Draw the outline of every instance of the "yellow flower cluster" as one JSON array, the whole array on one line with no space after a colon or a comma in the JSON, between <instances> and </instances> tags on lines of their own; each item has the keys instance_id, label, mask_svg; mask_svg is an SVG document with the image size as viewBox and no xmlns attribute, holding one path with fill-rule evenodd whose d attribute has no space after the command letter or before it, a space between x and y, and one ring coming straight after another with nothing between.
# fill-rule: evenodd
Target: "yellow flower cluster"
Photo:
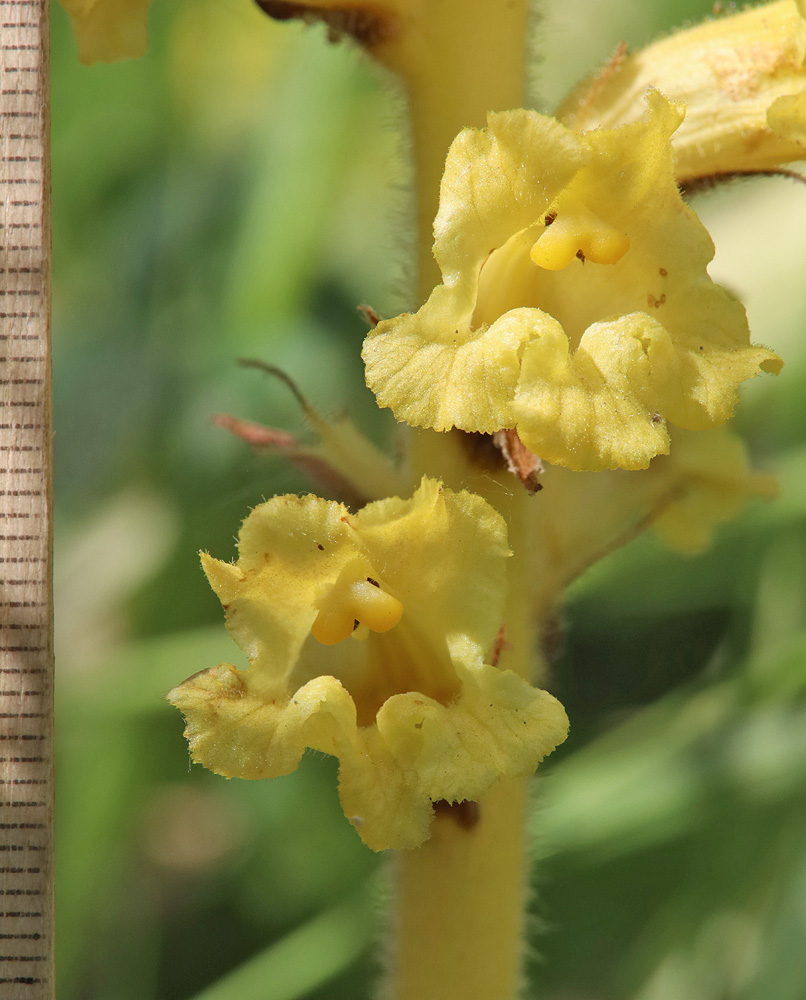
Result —
<instances>
[{"instance_id":1,"label":"yellow flower cluster","mask_svg":"<svg viewBox=\"0 0 806 1000\"><path fill-rule=\"evenodd\" d=\"M783 0L671 36L635 55L622 54L573 93L553 118L522 109L489 114L487 128L462 130L449 149L442 179L432 248L443 279L418 311L380 322L364 343L366 377L380 404L414 427L504 436L533 474L543 463L541 496L522 535L541 538L526 574L507 574L509 552L505 519L483 498L425 477L411 499L399 499L405 477L347 426L335 427L308 413L327 450L299 454L351 481L372 502L357 512L318 497L279 496L253 510L242 526L236 564L203 556L204 571L225 608L229 632L250 662L246 671L227 663L193 676L168 695L184 714L193 759L223 775L266 779L294 771L307 747L338 757L343 811L372 849L419 847L428 836L435 803L475 800L502 778L528 775L567 735L566 712L552 696L498 665L506 608L514 601L545 617L569 581L609 548L650 524L671 544L691 552L706 545L714 525L734 515L747 496L771 493L771 481L750 471L742 444L726 428L742 381L782 367L774 352L751 344L744 307L707 275L714 249L705 227L682 199L678 185L724 174L771 170L806 155L806 0ZM320 18L334 34L347 34L408 81L412 103L444 48L472 65L483 28L509 18L511 36L522 40L525 6L474 3L460 25L452 7L418 0L258 0L270 17ZM86 63L138 55L145 49L147 0L65 0ZM459 435L444 436L443 460ZM462 70L468 89L483 86Z\"/></svg>"}]
</instances>

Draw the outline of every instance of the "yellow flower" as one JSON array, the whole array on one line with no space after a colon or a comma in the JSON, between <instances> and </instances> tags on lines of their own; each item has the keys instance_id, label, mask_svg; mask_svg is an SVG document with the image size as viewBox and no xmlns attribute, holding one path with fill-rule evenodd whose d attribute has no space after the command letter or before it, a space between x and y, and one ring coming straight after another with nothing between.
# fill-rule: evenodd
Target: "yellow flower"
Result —
<instances>
[{"instance_id":1,"label":"yellow flower","mask_svg":"<svg viewBox=\"0 0 806 1000\"><path fill-rule=\"evenodd\" d=\"M109 62L142 56L147 48L147 13L150 0L60 0L70 15L79 49L80 60L84 63Z\"/></svg>"},{"instance_id":2,"label":"yellow flower","mask_svg":"<svg viewBox=\"0 0 806 1000\"><path fill-rule=\"evenodd\" d=\"M779 371L781 361L768 350L751 346L743 306L706 274L714 249L706 230L678 194L670 141L684 114L657 92L649 91L647 118L631 125L579 134L538 113L519 111L490 115L486 130L464 130L452 145L444 170L433 250L444 279L419 311L380 323L364 344L367 380L381 404L414 426L484 432L515 427L526 447L550 462L578 470L646 467L654 456L669 451L666 420L683 428L702 429L724 422L732 415L739 383L763 370Z\"/></svg>"},{"instance_id":3,"label":"yellow flower","mask_svg":"<svg viewBox=\"0 0 806 1000\"><path fill-rule=\"evenodd\" d=\"M686 118L672 139L678 180L685 183L703 177L774 169L787 162L806 158L806 7L806 0L784 0L715 20L674 34L630 56L619 53L608 67L576 89L557 112L558 119L573 128L613 127L640 118L647 87L655 87L669 98L687 104Z\"/></svg>"},{"instance_id":4,"label":"yellow flower","mask_svg":"<svg viewBox=\"0 0 806 1000\"><path fill-rule=\"evenodd\" d=\"M484 662L501 624L506 588L507 543L504 521L484 500L468 492L454 493L425 478L411 500L378 500L352 515L343 505L311 496L280 496L254 509L241 528L237 565L203 556L204 570L226 609L228 630L249 659L249 671L226 664L194 676L170 692L169 700L184 712L193 759L222 775L249 778L275 777L295 770L306 746L340 759L340 796L345 813L371 848L415 848L428 837L433 802L475 800L500 777L526 775L565 737L568 719L557 700L513 674Z\"/></svg>"}]
</instances>

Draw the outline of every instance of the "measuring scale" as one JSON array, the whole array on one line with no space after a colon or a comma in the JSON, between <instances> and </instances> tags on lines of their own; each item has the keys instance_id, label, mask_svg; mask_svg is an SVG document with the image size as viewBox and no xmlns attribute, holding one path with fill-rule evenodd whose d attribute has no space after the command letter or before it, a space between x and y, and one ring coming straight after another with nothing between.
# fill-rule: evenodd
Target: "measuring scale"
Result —
<instances>
[{"instance_id":1,"label":"measuring scale","mask_svg":"<svg viewBox=\"0 0 806 1000\"><path fill-rule=\"evenodd\" d=\"M48 8L44 0L0 0L0 405L0 999L5 1000L51 1000L54 996L52 918L53 688L51 570L50 235Z\"/></svg>"}]
</instances>

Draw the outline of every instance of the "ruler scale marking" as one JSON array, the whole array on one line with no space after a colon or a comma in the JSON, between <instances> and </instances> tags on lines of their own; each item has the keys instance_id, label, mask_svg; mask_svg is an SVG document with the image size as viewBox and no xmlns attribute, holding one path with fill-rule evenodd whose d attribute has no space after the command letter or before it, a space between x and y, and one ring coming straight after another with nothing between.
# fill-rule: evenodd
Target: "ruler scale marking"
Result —
<instances>
[{"instance_id":1,"label":"ruler scale marking","mask_svg":"<svg viewBox=\"0 0 806 1000\"><path fill-rule=\"evenodd\" d=\"M44 0L0 0L0 863L0 1000L52 1000L55 996L53 971L52 812L53 788L52 643L50 467L50 275L48 51L48 9Z\"/></svg>"}]
</instances>

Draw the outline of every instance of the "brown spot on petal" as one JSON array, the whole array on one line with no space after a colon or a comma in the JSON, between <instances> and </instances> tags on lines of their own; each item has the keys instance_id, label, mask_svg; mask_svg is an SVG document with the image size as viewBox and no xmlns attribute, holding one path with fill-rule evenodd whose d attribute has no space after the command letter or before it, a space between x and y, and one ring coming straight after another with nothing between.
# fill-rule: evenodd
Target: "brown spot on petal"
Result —
<instances>
[{"instance_id":1,"label":"brown spot on petal","mask_svg":"<svg viewBox=\"0 0 806 1000\"><path fill-rule=\"evenodd\" d=\"M283 0L256 0L258 6L271 18L281 21L298 18L307 22L322 21L328 26L330 41L336 41L345 35L351 37L362 46L369 49L389 41L397 30L397 19L393 12L379 4L365 3L345 3L329 6Z\"/></svg>"},{"instance_id":2,"label":"brown spot on petal","mask_svg":"<svg viewBox=\"0 0 806 1000\"><path fill-rule=\"evenodd\" d=\"M504 625L502 624L499 628L491 651L488 660L491 666L497 667L499 663L502 653L511 648L511 644L506 639Z\"/></svg>"}]
</instances>

